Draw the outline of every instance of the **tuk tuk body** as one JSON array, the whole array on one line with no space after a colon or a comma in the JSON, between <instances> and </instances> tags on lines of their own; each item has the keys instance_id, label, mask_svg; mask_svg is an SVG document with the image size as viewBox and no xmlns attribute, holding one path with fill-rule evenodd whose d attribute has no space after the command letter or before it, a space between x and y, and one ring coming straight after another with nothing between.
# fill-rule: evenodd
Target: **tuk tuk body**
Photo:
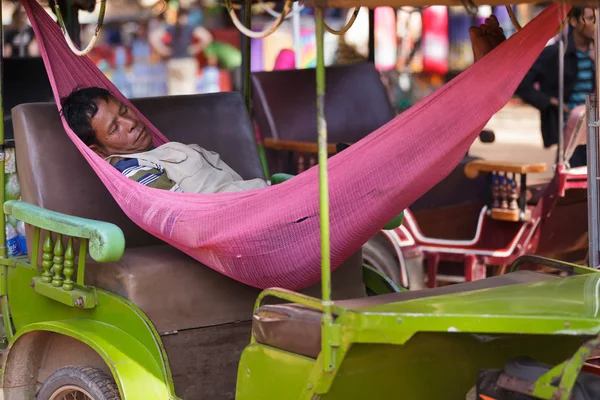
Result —
<instances>
[{"instance_id":1,"label":"tuk tuk body","mask_svg":"<svg viewBox=\"0 0 600 400\"><path fill-rule=\"evenodd\" d=\"M1 383L5 399L54 399L71 390L95 400L114 399L337 399L353 397L461 398L481 389L482 373L500 371L504 389L544 398L568 399L580 376L581 366L599 344L600 276L595 269L533 257L521 261L562 271L567 277L517 269L506 275L432 289L367 297L360 250L331 274L325 245L322 282L298 293L276 288L260 291L225 277L147 234L128 220L63 132L54 103L17 105L12 112L23 201L3 202L4 213L28 224L29 258L0 257L0 291L4 332L8 346L3 354ZM242 99L237 93L133 100L137 108L172 140L197 143L220 153L223 159L245 178L264 176ZM319 97L324 96L322 9L316 8ZM534 377L518 368L508 371L505 365L521 355L549 365L535 365L539 374ZM326 168L326 140L320 140L320 168ZM326 139L321 101L318 114L320 139Z\"/></svg>"}]
</instances>

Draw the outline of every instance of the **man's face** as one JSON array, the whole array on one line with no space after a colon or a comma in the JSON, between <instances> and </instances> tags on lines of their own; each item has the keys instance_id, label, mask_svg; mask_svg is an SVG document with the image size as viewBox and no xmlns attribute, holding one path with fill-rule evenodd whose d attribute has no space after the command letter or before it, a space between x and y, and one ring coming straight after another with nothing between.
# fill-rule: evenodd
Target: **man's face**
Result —
<instances>
[{"instance_id":1,"label":"man's face","mask_svg":"<svg viewBox=\"0 0 600 400\"><path fill-rule=\"evenodd\" d=\"M596 20L594 12L591 8L585 8L581 17L577 19L574 28L577 33L581 35L586 39L591 41L594 40L594 32Z\"/></svg>"},{"instance_id":2,"label":"man's face","mask_svg":"<svg viewBox=\"0 0 600 400\"><path fill-rule=\"evenodd\" d=\"M91 127L95 131L97 144L90 145L93 150L101 156L106 157L117 154L132 154L147 151L152 145L152 136L145 125L137 114L130 108L116 99L111 97L107 102L101 99L96 100L98 110L91 122Z\"/></svg>"}]
</instances>

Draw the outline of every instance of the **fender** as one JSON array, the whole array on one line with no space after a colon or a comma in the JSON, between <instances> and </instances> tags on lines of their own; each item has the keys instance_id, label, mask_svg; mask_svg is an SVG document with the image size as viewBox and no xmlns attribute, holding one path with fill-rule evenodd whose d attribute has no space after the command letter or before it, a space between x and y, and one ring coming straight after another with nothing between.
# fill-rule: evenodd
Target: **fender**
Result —
<instances>
[{"instance_id":1,"label":"fender","mask_svg":"<svg viewBox=\"0 0 600 400\"><path fill-rule=\"evenodd\" d=\"M88 319L72 319L74 320L48 321L30 324L19 330L14 341L7 350L3 363L3 371L10 360L13 349L18 348L21 338L29 333L42 331L56 333L76 339L93 349L103 360L110 370L118 386L123 399L132 400L151 400L178 399L174 394L172 380L168 378L164 367L140 341L128 333L112 325Z\"/></svg>"}]
</instances>

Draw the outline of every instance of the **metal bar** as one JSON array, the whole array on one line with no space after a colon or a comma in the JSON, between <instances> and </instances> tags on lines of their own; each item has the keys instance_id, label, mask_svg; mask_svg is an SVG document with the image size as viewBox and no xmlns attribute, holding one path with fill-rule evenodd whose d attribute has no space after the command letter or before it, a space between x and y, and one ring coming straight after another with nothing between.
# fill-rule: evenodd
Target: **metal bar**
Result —
<instances>
[{"instance_id":1,"label":"metal bar","mask_svg":"<svg viewBox=\"0 0 600 400\"><path fill-rule=\"evenodd\" d=\"M88 244L88 239L80 239L80 246L78 254L78 264L76 281L78 285L84 286L85 282L85 272L86 260Z\"/></svg>"},{"instance_id":2,"label":"metal bar","mask_svg":"<svg viewBox=\"0 0 600 400\"><path fill-rule=\"evenodd\" d=\"M253 121L252 117L251 80L251 41L252 39L240 32L241 37L242 59L241 76L242 95L243 93L244 103L250 120ZM268 167L265 151L261 141L257 136L256 144L265 177L268 181L270 178L270 173ZM252 4L252 0L245 0L244 5L241 11L241 16L245 27L251 30L251 22L252 14L251 10Z\"/></svg>"},{"instance_id":3,"label":"metal bar","mask_svg":"<svg viewBox=\"0 0 600 400\"><path fill-rule=\"evenodd\" d=\"M587 178L588 184L588 225L589 267L596 268L600 265L599 254L599 240L600 234L599 230L598 205L598 129L595 125L597 120L597 98L595 94L593 95L588 95L586 99L587 129L587 146L588 168L588 174Z\"/></svg>"},{"instance_id":4,"label":"metal bar","mask_svg":"<svg viewBox=\"0 0 600 400\"><path fill-rule=\"evenodd\" d=\"M297 1L293 3L292 14L293 12L292 19L293 43L295 63L295 69L300 69L301 59L301 47L300 43L301 31L300 9L299 2Z\"/></svg>"},{"instance_id":5,"label":"metal bar","mask_svg":"<svg viewBox=\"0 0 600 400\"><path fill-rule=\"evenodd\" d=\"M325 371L331 371L334 367L333 350L328 340L333 335L333 326L331 292L330 247L329 204L327 165L327 130L324 107L325 87L324 42L324 27L323 10L315 7L316 67L317 117L318 145L319 193L321 244L322 294L322 302L324 311L322 332L323 344L323 367Z\"/></svg>"},{"instance_id":6,"label":"metal bar","mask_svg":"<svg viewBox=\"0 0 600 400\"><path fill-rule=\"evenodd\" d=\"M559 78L558 87L558 106L559 124L558 147L558 156L557 158L558 164L562 164L566 161L564 158L564 151L565 147L564 138L564 67L564 29L559 34L559 58L558 62L559 70L558 74Z\"/></svg>"},{"instance_id":7,"label":"metal bar","mask_svg":"<svg viewBox=\"0 0 600 400\"><path fill-rule=\"evenodd\" d=\"M251 115L251 82L250 78L251 68L251 39L242 33L241 32L242 43L241 41L242 51L242 86L244 101L249 115ZM245 0L241 15L245 26L249 29L251 29L251 19L252 15L251 10L252 4L252 0Z\"/></svg>"},{"instance_id":8,"label":"metal bar","mask_svg":"<svg viewBox=\"0 0 600 400\"><path fill-rule=\"evenodd\" d=\"M523 173L524 174L520 174L520 194L519 203L522 215L524 218L525 214L527 205L527 200L526 196L527 192L527 174ZM513 176L514 179L516 179L516 176Z\"/></svg>"},{"instance_id":9,"label":"metal bar","mask_svg":"<svg viewBox=\"0 0 600 400\"><path fill-rule=\"evenodd\" d=\"M593 268L598 268L600 263L599 246L600 234L599 215L598 168L598 143L599 129L596 125L600 119L597 101L600 95L600 72L597 67L600 66L600 54L598 53L600 49L600 24L596 24L594 45L596 46L595 56L596 76L596 87L595 94L587 96L586 101L586 110L588 127L587 130L587 156L588 162L587 170L588 192L588 244L589 258L588 265ZM600 8L596 8L596 15L600 14Z\"/></svg>"},{"instance_id":10,"label":"metal bar","mask_svg":"<svg viewBox=\"0 0 600 400\"><path fill-rule=\"evenodd\" d=\"M375 63L375 10L369 7L369 31L368 54L368 61Z\"/></svg>"}]
</instances>

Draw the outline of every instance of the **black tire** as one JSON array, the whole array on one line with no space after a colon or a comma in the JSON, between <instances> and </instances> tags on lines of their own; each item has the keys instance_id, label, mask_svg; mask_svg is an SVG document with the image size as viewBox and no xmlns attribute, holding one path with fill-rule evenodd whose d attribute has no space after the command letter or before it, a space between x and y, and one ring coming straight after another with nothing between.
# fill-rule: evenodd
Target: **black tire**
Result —
<instances>
[{"instance_id":1,"label":"black tire","mask_svg":"<svg viewBox=\"0 0 600 400\"><path fill-rule=\"evenodd\" d=\"M118 388L113 379L97 368L82 366L68 366L55 371L43 384L40 389L36 398L37 400L64 399L58 394L62 391L67 391L71 390L80 395L82 399L103 400L121 400Z\"/></svg>"},{"instance_id":2,"label":"black tire","mask_svg":"<svg viewBox=\"0 0 600 400\"><path fill-rule=\"evenodd\" d=\"M393 281L396 285L400 286L402 285L400 271L400 266L396 256L390 248L392 245L387 245L384 241L385 239L378 236L375 236L368 241L363 247L363 262L384 274Z\"/></svg>"}]
</instances>

